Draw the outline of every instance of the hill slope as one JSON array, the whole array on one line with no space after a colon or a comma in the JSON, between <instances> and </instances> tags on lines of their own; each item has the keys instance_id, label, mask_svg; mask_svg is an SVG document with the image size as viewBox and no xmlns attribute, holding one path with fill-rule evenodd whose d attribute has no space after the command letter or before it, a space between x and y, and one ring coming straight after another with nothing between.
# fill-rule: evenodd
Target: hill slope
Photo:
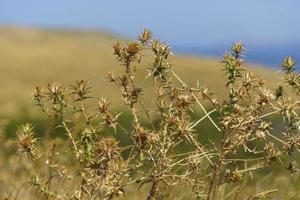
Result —
<instances>
[{"instance_id":1,"label":"hill slope","mask_svg":"<svg viewBox=\"0 0 300 200\"><path fill-rule=\"evenodd\" d=\"M112 44L122 39L107 33L94 31L43 30L32 28L22 28L2 27L0 30L0 84L1 88L0 93L1 115L10 115L14 114L22 107L26 107L30 106L31 94L32 88L36 85L41 85L53 80L66 82L69 83L75 79L84 78L89 79L93 85L96 97L104 96L109 97L112 102L116 103L120 102L119 90L107 82L105 77L107 73L112 70L117 71L123 68L115 60L112 54ZM219 61L205 58L181 56L182 55L175 55L171 59L177 73L185 80L189 83L195 84L197 80L208 87L213 89L221 95L224 93L224 84L222 67ZM279 75L274 73L274 71L265 68L252 66L252 71L274 84L279 81ZM140 79L145 88L150 88L150 81L144 81L142 75ZM148 66L143 66L144 69Z\"/></svg>"}]
</instances>

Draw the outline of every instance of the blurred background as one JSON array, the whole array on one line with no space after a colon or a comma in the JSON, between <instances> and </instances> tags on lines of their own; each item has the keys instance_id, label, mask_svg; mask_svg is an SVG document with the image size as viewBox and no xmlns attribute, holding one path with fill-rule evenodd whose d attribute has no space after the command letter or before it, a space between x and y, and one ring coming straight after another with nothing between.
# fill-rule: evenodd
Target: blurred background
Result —
<instances>
[{"instance_id":1,"label":"blurred background","mask_svg":"<svg viewBox=\"0 0 300 200\"><path fill-rule=\"evenodd\" d=\"M133 0L129 1L109 1L89 0L85 1L75 0L55 0L47 1L29 0L25 1L11 0L0 0L0 25L5 26L26 26L44 28L83 29L104 30L127 37L132 38L145 27L150 28L157 36L170 44L176 52L187 54L204 55L214 57L220 57L232 42L240 40L244 42L248 50L247 59L252 62L274 67L278 66L282 57L288 54L300 59L300 29L298 12L300 7L300 2L294 1L253 0L249 1L229 0L225 1L213 0L207 0L201 1L197 0L177 1L168 0L164 1L157 0L145 1Z\"/></svg>"}]
</instances>

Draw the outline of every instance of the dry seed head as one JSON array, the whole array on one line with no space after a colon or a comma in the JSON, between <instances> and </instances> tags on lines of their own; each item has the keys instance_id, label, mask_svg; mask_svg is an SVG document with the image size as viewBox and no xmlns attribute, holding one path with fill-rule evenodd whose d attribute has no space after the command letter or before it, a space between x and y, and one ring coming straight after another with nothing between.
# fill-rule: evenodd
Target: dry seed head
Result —
<instances>
[{"instance_id":1,"label":"dry seed head","mask_svg":"<svg viewBox=\"0 0 300 200\"><path fill-rule=\"evenodd\" d=\"M265 132L261 130L258 130L254 133L256 134L257 138L261 139L265 139L266 135L266 133Z\"/></svg>"},{"instance_id":2,"label":"dry seed head","mask_svg":"<svg viewBox=\"0 0 300 200\"><path fill-rule=\"evenodd\" d=\"M268 132L272 129L271 126L271 122L266 122L264 121L260 123L258 127L258 131L257 129L255 133L257 137L261 139L265 139L266 135L270 133Z\"/></svg>"},{"instance_id":3,"label":"dry seed head","mask_svg":"<svg viewBox=\"0 0 300 200\"><path fill-rule=\"evenodd\" d=\"M241 42L237 42L233 44L231 48L232 52L236 54L237 55L238 55L242 54L245 50L244 46Z\"/></svg>"},{"instance_id":4,"label":"dry seed head","mask_svg":"<svg viewBox=\"0 0 300 200\"><path fill-rule=\"evenodd\" d=\"M167 112L169 113L163 113L164 124L168 125L167 126L167 127L171 128L169 127L174 127L177 123L178 120L177 120L175 115L171 112Z\"/></svg>"},{"instance_id":5,"label":"dry seed head","mask_svg":"<svg viewBox=\"0 0 300 200\"><path fill-rule=\"evenodd\" d=\"M288 122L290 122L292 118L292 112L296 105L296 103L292 98L288 97L284 97L280 103L281 109L281 113L285 118Z\"/></svg>"},{"instance_id":6,"label":"dry seed head","mask_svg":"<svg viewBox=\"0 0 300 200\"><path fill-rule=\"evenodd\" d=\"M134 123L133 126L133 133L132 131L133 137L135 144L137 144L140 149L143 149L147 148L152 145L158 142L159 140L159 136L156 134L144 128L138 123Z\"/></svg>"},{"instance_id":7,"label":"dry seed head","mask_svg":"<svg viewBox=\"0 0 300 200\"><path fill-rule=\"evenodd\" d=\"M223 58L222 63L226 66L230 68L231 70L239 68L243 63L244 61L238 57L237 59L234 55L231 54L233 53L226 53ZM236 74L240 76L242 74Z\"/></svg>"},{"instance_id":8,"label":"dry seed head","mask_svg":"<svg viewBox=\"0 0 300 200\"><path fill-rule=\"evenodd\" d=\"M295 69L295 61L292 57L288 57L284 59L283 60L281 65L283 69L286 73L290 73L294 71Z\"/></svg>"},{"instance_id":9,"label":"dry seed head","mask_svg":"<svg viewBox=\"0 0 300 200\"><path fill-rule=\"evenodd\" d=\"M136 53L139 53L141 49L140 45L136 42L133 42L129 43L126 50L129 55L133 57L134 57L138 54Z\"/></svg>"},{"instance_id":10,"label":"dry seed head","mask_svg":"<svg viewBox=\"0 0 300 200\"><path fill-rule=\"evenodd\" d=\"M51 82L53 83L49 83L47 86L47 89L49 94L55 96L59 93L60 93L62 89L62 85L60 83L56 82Z\"/></svg>"},{"instance_id":11,"label":"dry seed head","mask_svg":"<svg viewBox=\"0 0 300 200\"><path fill-rule=\"evenodd\" d=\"M240 59L239 55L233 55L232 53L228 53L226 54L225 54L223 59L222 62L223 66L224 64L224 69L227 80L226 86L228 86L236 81L237 78L241 78L243 69L241 66L243 64L243 60Z\"/></svg>"},{"instance_id":12,"label":"dry seed head","mask_svg":"<svg viewBox=\"0 0 300 200\"><path fill-rule=\"evenodd\" d=\"M222 63L232 66L235 64L235 59L232 55L231 53L226 53L223 58L223 59Z\"/></svg>"},{"instance_id":13,"label":"dry seed head","mask_svg":"<svg viewBox=\"0 0 300 200\"><path fill-rule=\"evenodd\" d=\"M108 112L106 112L103 116L104 122L107 126L111 127L115 130L116 130L117 120L118 120L118 116L119 115L115 116L112 114Z\"/></svg>"},{"instance_id":14,"label":"dry seed head","mask_svg":"<svg viewBox=\"0 0 300 200\"><path fill-rule=\"evenodd\" d=\"M140 97L139 96L143 95L142 91L143 93L143 89L139 87L136 88L134 88L131 94L131 97L136 98Z\"/></svg>"},{"instance_id":15,"label":"dry seed head","mask_svg":"<svg viewBox=\"0 0 300 200\"><path fill-rule=\"evenodd\" d=\"M112 83L116 83L119 79L119 77L118 77L113 73L115 72L109 72L107 75L107 77L108 81Z\"/></svg>"},{"instance_id":16,"label":"dry seed head","mask_svg":"<svg viewBox=\"0 0 300 200\"><path fill-rule=\"evenodd\" d=\"M168 61L168 60L161 56L157 56L154 60L152 64L148 69L149 74L147 75L149 76L153 76L154 80L158 80L156 79L159 78L163 81L166 81L167 75L168 77L169 70L171 67L171 66Z\"/></svg>"},{"instance_id":17,"label":"dry seed head","mask_svg":"<svg viewBox=\"0 0 300 200\"><path fill-rule=\"evenodd\" d=\"M47 94L49 99L53 101L53 104L64 104L65 102L64 103L65 98L66 88L63 88L63 87L60 83L56 82L52 82L47 85Z\"/></svg>"},{"instance_id":18,"label":"dry seed head","mask_svg":"<svg viewBox=\"0 0 300 200\"><path fill-rule=\"evenodd\" d=\"M140 34L139 39L143 45L144 44L147 43L152 37L152 32L148 29L144 29L142 33Z\"/></svg>"},{"instance_id":19,"label":"dry seed head","mask_svg":"<svg viewBox=\"0 0 300 200\"><path fill-rule=\"evenodd\" d=\"M110 104L105 98L101 97L101 98L98 102L98 111L102 114L109 112L111 109Z\"/></svg>"},{"instance_id":20,"label":"dry seed head","mask_svg":"<svg viewBox=\"0 0 300 200\"><path fill-rule=\"evenodd\" d=\"M272 129L271 126L272 123L270 122L266 122L264 121L260 123L258 127L259 129L267 132L271 130Z\"/></svg>"},{"instance_id":21,"label":"dry seed head","mask_svg":"<svg viewBox=\"0 0 300 200\"><path fill-rule=\"evenodd\" d=\"M116 55L118 61L120 61L125 65L127 69L125 70L130 70L129 66L132 61L140 61L140 56L137 54L142 50L140 44L136 42L130 42L128 45L127 43L125 47L122 47L120 43L116 43L113 47L113 54Z\"/></svg>"},{"instance_id":22,"label":"dry seed head","mask_svg":"<svg viewBox=\"0 0 300 200\"><path fill-rule=\"evenodd\" d=\"M125 75L124 75L120 77L119 82L120 86L124 87L124 88L128 86L129 82L128 77Z\"/></svg>"},{"instance_id":23,"label":"dry seed head","mask_svg":"<svg viewBox=\"0 0 300 200\"><path fill-rule=\"evenodd\" d=\"M275 161L280 154L280 152L276 147L274 143L268 142L270 143L266 143L264 149L267 153L270 158L269 157L269 161Z\"/></svg>"},{"instance_id":24,"label":"dry seed head","mask_svg":"<svg viewBox=\"0 0 300 200\"><path fill-rule=\"evenodd\" d=\"M290 135L286 136L288 137L285 145L284 146L284 152L288 154L289 155L290 155L297 150L297 149L300 144L300 135Z\"/></svg>"},{"instance_id":25,"label":"dry seed head","mask_svg":"<svg viewBox=\"0 0 300 200\"><path fill-rule=\"evenodd\" d=\"M227 182L235 183L236 182L240 181L242 178L242 174L237 170L239 169L237 169L232 172L228 169L227 169L225 173L225 178Z\"/></svg>"},{"instance_id":26,"label":"dry seed head","mask_svg":"<svg viewBox=\"0 0 300 200\"><path fill-rule=\"evenodd\" d=\"M74 84L73 84L71 88L73 89L73 90L72 94L76 94L77 96L76 102L78 100L83 100L91 97L87 96L89 95L91 88L89 85L89 81L81 79L82 80L76 80Z\"/></svg>"},{"instance_id":27,"label":"dry seed head","mask_svg":"<svg viewBox=\"0 0 300 200\"><path fill-rule=\"evenodd\" d=\"M296 162L291 162L287 168L290 172L292 175L297 171L300 169L297 169L297 165Z\"/></svg>"},{"instance_id":28,"label":"dry seed head","mask_svg":"<svg viewBox=\"0 0 300 200\"><path fill-rule=\"evenodd\" d=\"M300 78L298 74L294 73L288 73L286 77L285 78L288 85L292 86L297 89L299 89L300 83Z\"/></svg>"},{"instance_id":29,"label":"dry seed head","mask_svg":"<svg viewBox=\"0 0 300 200\"><path fill-rule=\"evenodd\" d=\"M242 179L242 175L238 170L234 170L236 171L232 172L230 178L231 182L236 182L241 180Z\"/></svg>"},{"instance_id":30,"label":"dry seed head","mask_svg":"<svg viewBox=\"0 0 300 200\"><path fill-rule=\"evenodd\" d=\"M193 123L191 121L187 120L179 120L177 123L177 131L178 135L184 138L186 138L189 142L190 138L190 137L193 131L190 127L191 127Z\"/></svg>"},{"instance_id":31,"label":"dry seed head","mask_svg":"<svg viewBox=\"0 0 300 200\"><path fill-rule=\"evenodd\" d=\"M36 106L37 105L41 107L44 112L45 110L43 100L43 99L45 96L43 93L43 91L41 87L37 86L34 88L33 95L33 100Z\"/></svg>"},{"instance_id":32,"label":"dry seed head","mask_svg":"<svg viewBox=\"0 0 300 200\"><path fill-rule=\"evenodd\" d=\"M196 171L201 169L201 165L203 160L202 155L201 153L192 153L194 154L190 154L187 159L188 163L188 165L193 171L196 170Z\"/></svg>"},{"instance_id":33,"label":"dry seed head","mask_svg":"<svg viewBox=\"0 0 300 200\"><path fill-rule=\"evenodd\" d=\"M18 134L20 148L19 149L21 152L30 153L28 154L33 155L36 148L35 149L35 145L37 140L34 136L35 135L34 132L32 124L28 123L27 123L23 125L19 127L19 128L17 131L17 136Z\"/></svg>"},{"instance_id":34,"label":"dry seed head","mask_svg":"<svg viewBox=\"0 0 300 200\"><path fill-rule=\"evenodd\" d=\"M268 104L276 99L275 98L275 97L273 93L269 90L265 88L263 88L259 93L259 95L257 99L257 103L260 105L264 105Z\"/></svg>"},{"instance_id":35,"label":"dry seed head","mask_svg":"<svg viewBox=\"0 0 300 200\"><path fill-rule=\"evenodd\" d=\"M42 90L42 88L38 86L37 85L34 89L33 93L34 97L34 99L42 99L40 98L44 97Z\"/></svg>"},{"instance_id":36,"label":"dry seed head","mask_svg":"<svg viewBox=\"0 0 300 200\"><path fill-rule=\"evenodd\" d=\"M186 109L194 103L195 101L194 97L190 95L185 94L187 95L185 95L181 94L183 95L178 95L176 101L176 106L180 109L186 110L184 109Z\"/></svg>"},{"instance_id":37,"label":"dry seed head","mask_svg":"<svg viewBox=\"0 0 300 200\"><path fill-rule=\"evenodd\" d=\"M98 158L99 157L103 156L110 159L111 159L120 153L117 151L119 150L118 143L115 138L111 137L102 137L96 144L96 148L95 152Z\"/></svg>"},{"instance_id":38,"label":"dry seed head","mask_svg":"<svg viewBox=\"0 0 300 200\"><path fill-rule=\"evenodd\" d=\"M226 130L229 128L230 128L230 127L232 123L232 118L230 116L226 116L222 118L222 121L220 121L220 125L221 124L223 129Z\"/></svg>"},{"instance_id":39,"label":"dry seed head","mask_svg":"<svg viewBox=\"0 0 300 200\"><path fill-rule=\"evenodd\" d=\"M118 56L116 57L121 57L122 52L122 48L123 48L119 42L118 42L114 44L113 47L113 51L114 55Z\"/></svg>"},{"instance_id":40,"label":"dry seed head","mask_svg":"<svg viewBox=\"0 0 300 200\"><path fill-rule=\"evenodd\" d=\"M155 54L157 56L163 56L164 58L168 58L168 56L170 53L170 47L166 44L163 43L158 40L154 40L156 41L153 41L152 46L152 50Z\"/></svg>"},{"instance_id":41,"label":"dry seed head","mask_svg":"<svg viewBox=\"0 0 300 200\"><path fill-rule=\"evenodd\" d=\"M243 77L242 83L244 87L248 89L252 87L253 85L254 87L255 81L254 74L252 73L248 73L248 72L244 74Z\"/></svg>"}]
</instances>

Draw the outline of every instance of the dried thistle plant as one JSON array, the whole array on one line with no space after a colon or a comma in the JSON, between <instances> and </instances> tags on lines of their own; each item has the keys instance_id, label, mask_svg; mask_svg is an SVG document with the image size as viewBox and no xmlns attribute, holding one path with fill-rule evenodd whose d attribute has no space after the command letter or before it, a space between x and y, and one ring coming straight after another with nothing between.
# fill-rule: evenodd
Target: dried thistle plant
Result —
<instances>
[{"instance_id":1,"label":"dried thistle plant","mask_svg":"<svg viewBox=\"0 0 300 200\"><path fill-rule=\"evenodd\" d=\"M86 105L90 98L91 88L88 81L80 80L69 86L54 82L49 84L44 88L36 87L34 91L34 102L51 120L51 116L59 117L58 127L63 128L66 135L65 142L58 147L44 152L35 145L39 142L35 139L32 126L28 124L21 127L18 133L21 151L38 156L32 161L44 164L47 173L36 174L31 180L31 185L38 196L48 199L105 199L109 200L126 198L132 189L147 191L137 199L167 199L175 188L185 193L184 198L213 200L226 199L261 199L270 195L278 190L273 188L253 193L245 190L242 185L250 177L256 177L259 171L268 168L277 163L294 174L298 170L293 160L285 164L284 160L299 150L300 140L300 121L298 116L299 102L296 97L290 97L287 88L291 87L295 91L300 91L300 82L299 75L295 70L295 61L289 57L283 60L282 68L285 75L284 82L276 89L267 88L263 80L255 76L243 66L244 45L238 42L233 45L229 53L225 54L222 62L225 75L225 84L228 90L228 99L218 99L208 88L188 86L175 72L169 60L171 53L170 48L167 44L155 39L150 31L145 29L135 42L117 43L113 46L113 53L124 68L121 74L109 73L107 77L110 82L120 89L120 95L132 118L126 119L129 126L125 127L119 122L120 115L113 112L112 105L105 99L101 97L94 109L87 110ZM153 80L155 91L153 98L155 105L150 113L143 101L144 90L137 85L135 78L143 55L152 55L152 61L147 69L146 77ZM204 119L209 119L218 134L215 140L204 144L199 141L209 133L195 131L198 125L204 123ZM281 133L273 127L273 122L268 116L282 116L284 124ZM193 119L190 111L199 107L206 114L199 119ZM71 116L80 113L84 123L74 120ZM67 159L60 159L61 154L72 151ZM210 103L210 111L203 105L204 101ZM59 187L55 187L51 182L62 183ZM113 130L113 134L107 135L108 130ZM127 137L128 143L122 140ZM142 116L147 116L145 121ZM43 146L47 146L46 140Z\"/></svg>"},{"instance_id":2,"label":"dried thistle plant","mask_svg":"<svg viewBox=\"0 0 300 200\"><path fill-rule=\"evenodd\" d=\"M37 139L35 136L34 129L32 125L32 124L27 123L19 127L18 131L17 132L19 143L19 151L30 155L30 156L34 156L36 148Z\"/></svg>"}]
</instances>

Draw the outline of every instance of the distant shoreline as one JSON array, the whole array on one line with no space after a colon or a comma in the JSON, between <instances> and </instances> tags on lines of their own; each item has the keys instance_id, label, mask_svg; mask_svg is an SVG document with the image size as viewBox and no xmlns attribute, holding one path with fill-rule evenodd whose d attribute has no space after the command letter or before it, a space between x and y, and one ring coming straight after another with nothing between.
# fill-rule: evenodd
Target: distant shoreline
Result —
<instances>
[{"instance_id":1,"label":"distant shoreline","mask_svg":"<svg viewBox=\"0 0 300 200\"><path fill-rule=\"evenodd\" d=\"M245 55L245 61L252 63L262 65L269 67L273 69L280 69L281 60L285 57L292 56L295 60L300 62L300 44L283 45L263 46L256 46L252 45L247 47L247 43L246 46L247 51ZM228 50L230 46L223 45L211 47L207 47L183 45L173 45L173 52L186 55L205 56L220 59Z\"/></svg>"}]
</instances>

